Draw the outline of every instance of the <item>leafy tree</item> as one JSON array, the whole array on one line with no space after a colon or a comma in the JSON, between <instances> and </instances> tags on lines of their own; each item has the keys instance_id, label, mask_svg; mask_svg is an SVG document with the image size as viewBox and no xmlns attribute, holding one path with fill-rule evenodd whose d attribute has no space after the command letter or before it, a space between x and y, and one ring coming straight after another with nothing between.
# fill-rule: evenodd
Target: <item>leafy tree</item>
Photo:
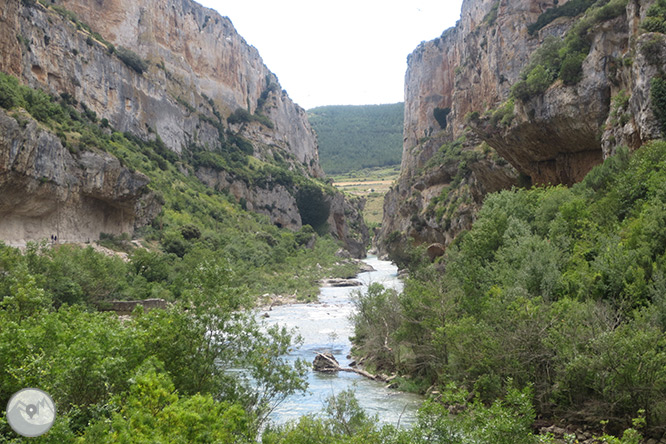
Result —
<instances>
[{"instance_id":1,"label":"leafy tree","mask_svg":"<svg viewBox=\"0 0 666 444\"><path fill-rule=\"evenodd\" d=\"M539 414L570 418L585 417L589 421L609 420L608 430L620 435L639 411L643 411L647 430L657 430L666 423L665 388L663 340L666 315L664 289L666 195L663 191L666 180L666 142L651 142L630 155L625 148L591 171L582 182L570 188L560 186L508 190L488 195L473 227L451 243L438 265L416 264L397 304L385 294L370 293L360 305L356 323L355 349L369 354L369 360L425 380L421 386L445 385L452 381L474 393L485 406L506 402L510 388L531 388L533 404ZM455 439L448 428L437 439ZM392 353L385 353L381 343L387 344Z\"/></svg>"},{"instance_id":2,"label":"leafy tree","mask_svg":"<svg viewBox=\"0 0 666 444\"><path fill-rule=\"evenodd\" d=\"M209 394L179 395L168 375L154 368L161 363L148 360L138 369L126 398L122 400L123 407L111 417L93 424L88 428L82 438L82 442L112 443L117 442L151 443L158 442L189 443L196 442L251 442L249 426L251 422L246 412L240 405L217 401Z\"/></svg>"}]
</instances>

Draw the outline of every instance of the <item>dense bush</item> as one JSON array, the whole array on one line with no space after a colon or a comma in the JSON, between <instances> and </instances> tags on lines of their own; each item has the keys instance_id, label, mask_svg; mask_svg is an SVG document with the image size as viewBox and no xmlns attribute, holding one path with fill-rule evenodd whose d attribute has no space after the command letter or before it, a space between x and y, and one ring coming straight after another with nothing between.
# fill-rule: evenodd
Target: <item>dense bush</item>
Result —
<instances>
[{"instance_id":1,"label":"dense bush","mask_svg":"<svg viewBox=\"0 0 666 444\"><path fill-rule=\"evenodd\" d=\"M650 92L651 96L651 104L653 112L659 123L661 128L662 134L666 134L666 81L662 78L658 77L652 79Z\"/></svg>"},{"instance_id":2,"label":"dense bush","mask_svg":"<svg viewBox=\"0 0 666 444\"><path fill-rule=\"evenodd\" d=\"M505 191L488 195L472 229L459 237L443 256L444 275L432 267L412 267L412 277L399 297L373 290L358 306L356 350L370 356L370 362L424 379L423 387L453 381L477 393L488 404L505 397L509 377L518 388L532 387L534 404L539 414L589 421L608 420L608 430L616 432L631 425L631 419L644 410L647 429L654 431L666 426L666 375L660 371L666 364L666 307L662 293L666 284L666 239L663 228L666 224L666 142L654 142L629 155L626 148L589 173L583 182L571 188L552 187Z\"/></svg>"},{"instance_id":3,"label":"dense bush","mask_svg":"<svg viewBox=\"0 0 666 444\"><path fill-rule=\"evenodd\" d=\"M515 97L522 101L526 101L535 96L544 92L557 78L561 68L562 58L564 43L555 37L548 37L532 56L529 64L522 73L522 80L516 83L513 87L512 92Z\"/></svg>"},{"instance_id":4,"label":"dense bush","mask_svg":"<svg viewBox=\"0 0 666 444\"><path fill-rule=\"evenodd\" d=\"M555 81L559 79L566 85L575 85L582 77L582 64L589 52L591 43L590 32L595 25L603 21L610 20L626 12L627 0L615 0L596 2L585 0L571 0L563 5L549 9L542 14L537 22L529 28L534 32L561 15L575 16L585 12L585 15L578 20L565 35L563 41L551 36L546 37L545 41L533 54L528 65L521 74L521 80L515 83L512 89L513 96L524 102L545 92L548 87Z\"/></svg>"},{"instance_id":5,"label":"dense bush","mask_svg":"<svg viewBox=\"0 0 666 444\"><path fill-rule=\"evenodd\" d=\"M136 315L131 321L121 322L116 315L84 311L79 305L52 310L51 290L40 289L41 275L34 272L31 261L45 261L42 257L23 256L3 246L0 251L4 276L2 281L9 286L0 303L1 338L0 349L0 394L4 399L24 386L40 386L50 393L58 406L58 412L75 434L86 430L87 435L139 433L152 423L151 433L196 433L211 426L202 419L191 418L192 424L168 421L182 401L186 405L203 403L213 412L218 412L220 432L238 433L249 439L263 420L272 403L303 387L303 366L287 364L282 357L291 343L286 331L275 328L264 330L249 316L241 315L237 311L245 296L229 285L228 271L211 261L198 263L181 282L183 289L180 301L169 308ZM228 378L228 368L246 368L247 377ZM220 342L210 331L224 335L228 341ZM5 425L0 425L0 436L9 436ZM93 275L87 280L91 286L100 280ZM90 264L89 258L76 260L83 266ZM111 261L99 254L98 261ZM196 409L197 414L206 415L205 411ZM251 391L250 384L260 389ZM89 256L97 254L88 249Z\"/></svg>"},{"instance_id":6,"label":"dense bush","mask_svg":"<svg viewBox=\"0 0 666 444\"><path fill-rule=\"evenodd\" d=\"M265 126L269 128L273 128L274 126L272 121L266 116L258 113L252 114L247 110L243 108L237 108L227 119L228 124L238 124L252 122L258 122Z\"/></svg>"},{"instance_id":7,"label":"dense bush","mask_svg":"<svg viewBox=\"0 0 666 444\"><path fill-rule=\"evenodd\" d=\"M641 28L648 32L653 32L666 33L666 0L657 0L651 5L646 14L646 18L641 23Z\"/></svg>"},{"instance_id":8,"label":"dense bush","mask_svg":"<svg viewBox=\"0 0 666 444\"><path fill-rule=\"evenodd\" d=\"M420 411L417 422L410 428L398 428L386 425L382 427L377 426L377 418L370 417L361 410L353 394L347 391L328 398L321 414L304 416L297 421L266 431L261 442L267 444L290 443L314 444L337 443L375 444L478 443L514 444L532 444L553 442L550 438L534 436L530 429L535 416L531 405L529 389L519 390L512 388L507 391L506 400L499 400L489 405L482 403L471 394L450 384L435 402L426 402ZM456 415L451 415L452 410L459 411Z\"/></svg>"}]
</instances>

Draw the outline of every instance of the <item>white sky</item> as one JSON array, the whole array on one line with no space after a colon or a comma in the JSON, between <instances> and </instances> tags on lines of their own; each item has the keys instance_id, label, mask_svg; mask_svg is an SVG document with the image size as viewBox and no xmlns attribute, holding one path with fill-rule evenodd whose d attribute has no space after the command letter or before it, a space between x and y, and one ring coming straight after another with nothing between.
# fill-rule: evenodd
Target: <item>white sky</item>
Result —
<instances>
[{"instance_id":1,"label":"white sky","mask_svg":"<svg viewBox=\"0 0 666 444\"><path fill-rule=\"evenodd\" d=\"M421 42L436 38L460 18L462 0L212 0L196 0L205 6L215 9L222 15L230 18L239 34L251 45L256 47L268 68L277 75L282 86L296 103L306 109L323 105L351 105L393 103L403 101L406 58Z\"/></svg>"}]
</instances>

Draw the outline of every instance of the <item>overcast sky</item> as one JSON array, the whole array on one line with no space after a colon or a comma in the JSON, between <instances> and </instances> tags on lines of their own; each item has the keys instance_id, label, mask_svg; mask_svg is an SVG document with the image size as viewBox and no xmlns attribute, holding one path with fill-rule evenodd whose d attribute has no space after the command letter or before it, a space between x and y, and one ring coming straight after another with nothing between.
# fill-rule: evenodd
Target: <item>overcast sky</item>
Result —
<instances>
[{"instance_id":1,"label":"overcast sky","mask_svg":"<svg viewBox=\"0 0 666 444\"><path fill-rule=\"evenodd\" d=\"M324 105L350 105L392 103L403 101L406 58L421 42L436 38L459 19L462 0L196 0L202 5L215 9L222 15L230 18L240 35L251 45L256 47L268 68L277 75L282 86L294 101L306 109Z\"/></svg>"}]
</instances>

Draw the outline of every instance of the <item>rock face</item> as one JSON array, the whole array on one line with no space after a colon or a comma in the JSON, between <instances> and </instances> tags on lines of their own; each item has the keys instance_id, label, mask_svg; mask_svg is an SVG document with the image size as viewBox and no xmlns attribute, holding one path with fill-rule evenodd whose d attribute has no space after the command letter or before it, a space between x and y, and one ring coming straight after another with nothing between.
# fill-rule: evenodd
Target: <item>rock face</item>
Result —
<instances>
[{"instance_id":1,"label":"rock face","mask_svg":"<svg viewBox=\"0 0 666 444\"><path fill-rule=\"evenodd\" d=\"M203 151L222 152L231 144L245 143L260 164L280 164L282 168L313 178L322 178L316 138L303 109L293 102L280 86L276 76L268 70L255 48L247 44L235 30L230 20L190 0L54 0L43 5L35 1L0 0L0 70L16 76L32 87L45 90L56 96L64 94L108 122L113 129L149 140L159 137L169 149L184 157ZM248 209L267 214L275 224L295 229L301 228L301 220L295 200L296 188L264 187L243 183L232 170L213 170L204 165L196 165L195 175L210 186L230 191L238 200L246 201ZM367 231L353 229L355 225L364 226L357 208L329 224L332 233L354 250L358 239L367 244ZM331 215L351 206L340 195L331 200Z\"/></svg>"},{"instance_id":2,"label":"rock face","mask_svg":"<svg viewBox=\"0 0 666 444\"><path fill-rule=\"evenodd\" d=\"M521 74L536 49L550 36L561 39L582 17L560 17L531 35L527 29L544 11L567 2L544 0L464 0L460 22L439 38L422 44L409 56L405 88L405 124L401 176L385 200L383 226L376 239L380 252L400 253L411 237L418 243L450 243L456 235L470 226L485 194L516 185L537 184L572 184L582 179L589 170L622 145L635 149L643 143L661 135L650 105L650 79L657 74L666 54L663 34L641 33L639 25L652 1L630 0L619 16L596 20L587 33L591 45L583 63L581 80L572 86L556 81L544 92L524 102L518 99L507 105L512 86L521 79ZM503 106L509 119L498 124L496 111Z\"/></svg>"},{"instance_id":3,"label":"rock face","mask_svg":"<svg viewBox=\"0 0 666 444\"><path fill-rule=\"evenodd\" d=\"M23 246L27 240L49 239L53 236L69 242L85 242L99 237L100 232L118 235L129 232L153 219L161 207L154 194L147 190L148 178L142 174L125 169L116 158L106 153L85 151L75 156L62 146L59 138L40 128L37 122L27 117L24 126L19 124L16 119L0 110L0 238L9 245Z\"/></svg>"}]
</instances>

